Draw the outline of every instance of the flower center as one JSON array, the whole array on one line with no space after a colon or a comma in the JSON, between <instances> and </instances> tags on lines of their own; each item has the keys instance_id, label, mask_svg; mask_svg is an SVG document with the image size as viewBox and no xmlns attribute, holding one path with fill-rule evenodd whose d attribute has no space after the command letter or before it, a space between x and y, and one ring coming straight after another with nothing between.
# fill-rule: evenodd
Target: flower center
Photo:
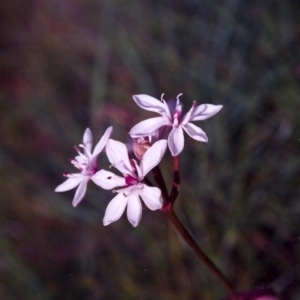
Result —
<instances>
[{"instance_id":1,"label":"flower center","mask_svg":"<svg viewBox=\"0 0 300 300\"><path fill-rule=\"evenodd\" d=\"M140 182L138 180L130 175L127 175L125 178L126 185L130 186L135 185L136 185Z\"/></svg>"},{"instance_id":2,"label":"flower center","mask_svg":"<svg viewBox=\"0 0 300 300\"><path fill-rule=\"evenodd\" d=\"M87 175L90 176L94 175L97 171L97 165L92 163L92 156L90 152L86 150L86 148L82 145L78 145L82 148L84 148L86 153L84 155L77 146L74 146L74 147L78 154L74 159L71 159L71 163L78 169L82 172L83 175Z\"/></svg>"},{"instance_id":3,"label":"flower center","mask_svg":"<svg viewBox=\"0 0 300 300\"><path fill-rule=\"evenodd\" d=\"M179 94L176 98L176 100L172 100L168 101L168 105L170 109L173 119L172 117L172 121L173 127L177 128L180 123L180 119L182 114L182 110L183 106L179 99L179 97L183 94Z\"/></svg>"}]
</instances>

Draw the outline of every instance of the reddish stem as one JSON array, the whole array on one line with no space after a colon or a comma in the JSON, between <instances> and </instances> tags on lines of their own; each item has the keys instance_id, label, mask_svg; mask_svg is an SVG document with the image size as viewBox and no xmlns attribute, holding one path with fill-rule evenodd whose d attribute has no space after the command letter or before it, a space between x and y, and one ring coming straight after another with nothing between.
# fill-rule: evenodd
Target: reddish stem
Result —
<instances>
[{"instance_id":1,"label":"reddish stem","mask_svg":"<svg viewBox=\"0 0 300 300\"><path fill-rule=\"evenodd\" d=\"M162 209L167 215L173 225L174 225L178 232L186 242L192 249L201 261L209 268L222 284L227 291L230 296L231 300L239 300L233 288L221 271L217 267L208 257L197 244L193 238L187 230L183 225L173 210L173 205L179 192L180 179L179 174L179 156L175 156L173 161L174 171L172 187L170 194L170 196L168 196L166 185L163 177L159 167L155 167L152 171L155 180L159 188L161 189L164 202Z\"/></svg>"},{"instance_id":2,"label":"reddish stem","mask_svg":"<svg viewBox=\"0 0 300 300\"><path fill-rule=\"evenodd\" d=\"M167 199L169 199L166 185L160 169L159 166L157 166L153 168L152 171L153 176L158 186L161 190L162 192L162 196L165 201L167 201Z\"/></svg>"},{"instance_id":3,"label":"reddish stem","mask_svg":"<svg viewBox=\"0 0 300 300\"><path fill-rule=\"evenodd\" d=\"M197 244L193 238L186 229L181 222L175 213L172 208L168 209L164 207L164 211L167 215L171 222L175 227L179 233L182 237L192 249L198 257L213 273L219 280L227 291L230 296L231 300L238 300L237 294L235 292L232 286L223 274L217 267L206 255Z\"/></svg>"},{"instance_id":4,"label":"reddish stem","mask_svg":"<svg viewBox=\"0 0 300 300\"><path fill-rule=\"evenodd\" d=\"M173 205L179 193L180 182L179 169L179 156L175 156L173 162L174 170L172 188L170 194L170 195L169 199L172 205Z\"/></svg>"}]
</instances>

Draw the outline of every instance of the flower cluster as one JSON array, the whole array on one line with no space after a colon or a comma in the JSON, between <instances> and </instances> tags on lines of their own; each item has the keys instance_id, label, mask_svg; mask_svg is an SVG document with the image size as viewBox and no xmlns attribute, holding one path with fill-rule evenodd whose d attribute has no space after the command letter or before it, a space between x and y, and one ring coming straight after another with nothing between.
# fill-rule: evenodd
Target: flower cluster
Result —
<instances>
[{"instance_id":1,"label":"flower cluster","mask_svg":"<svg viewBox=\"0 0 300 300\"><path fill-rule=\"evenodd\" d=\"M152 118L142 121L134 126L129 133L133 140L133 151L140 162L130 157L126 145L110 138L113 130L111 126L107 129L100 140L92 151L93 138L91 130L87 128L83 136L83 142L76 149L78 155L70 162L81 172L63 175L68 179L57 187L54 191L59 192L67 191L77 187L72 204L76 207L82 200L86 191L88 181L92 181L103 189L110 190L117 194L109 203L104 215L103 224L108 225L120 218L127 207L127 216L130 223L135 227L139 224L142 214L142 206L141 199L150 210L158 210L164 206L161 189L145 183L146 175L159 164L168 146L173 157L178 156L184 148L184 131L195 140L207 142L208 138L202 129L191 123L193 121L206 120L220 111L223 105L204 104L197 106L194 100L191 109L183 115L183 105L179 99L180 93L175 100L165 101L163 97L159 100L147 95L134 95L133 98L137 105L146 110L158 113L162 116ZM105 152L111 165L120 172L122 176L117 175L109 171L98 168L97 158L101 152ZM168 134L167 140L164 137Z\"/></svg>"}]
</instances>

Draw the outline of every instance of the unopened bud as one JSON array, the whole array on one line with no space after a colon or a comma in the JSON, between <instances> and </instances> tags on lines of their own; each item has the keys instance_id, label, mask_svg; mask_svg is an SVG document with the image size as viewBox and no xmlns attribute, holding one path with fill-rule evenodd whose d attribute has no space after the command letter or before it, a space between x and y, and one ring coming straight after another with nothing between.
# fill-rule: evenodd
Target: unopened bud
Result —
<instances>
[{"instance_id":1,"label":"unopened bud","mask_svg":"<svg viewBox=\"0 0 300 300\"><path fill-rule=\"evenodd\" d=\"M149 142L148 138L140 137L136 139L135 139L133 143L133 151L136 157L140 160L141 160L144 154L151 146Z\"/></svg>"}]
</instances>

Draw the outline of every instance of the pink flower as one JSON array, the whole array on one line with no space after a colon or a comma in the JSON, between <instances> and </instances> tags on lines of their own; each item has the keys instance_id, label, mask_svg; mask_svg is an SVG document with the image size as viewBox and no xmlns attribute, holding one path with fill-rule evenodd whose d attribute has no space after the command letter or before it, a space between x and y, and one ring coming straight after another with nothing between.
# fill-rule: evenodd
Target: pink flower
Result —
<instances>
[{"instance_id":1,"label":"pink flower","mask_svg":"<svg viewBox=\"0 0 300 300\"><path fill-rule=\"evenodd\" d=\"M141 198L147 207L152 210L156 210L162 208L163 202L160 189L156 187L151 187L143 183L143 180L148 172L160 162L166 150L167 144L167 140L161 140L155 143L146 151L141 160L140 165L133 159L129 160L127 149L123 143L111 139L107 142L106 153L110 162L116 168L123 174L123 177L116 175L113 173L105 170L101 170L94 175L93 181L101 187L105 189L112 189L119 186L124 187L112 192L118 193L109 203L104 215L103 223L105 226L120 219L127 205L127 216L130 223L135 227L139 224L142 214L142 205L140 199Z\"/></svg>"},{"instance_id":2,"label":"pink flower","mask_svg":"<svg viewBox=\"0 0 300 300\"><path fill-rule=\"evenodd\" d=\"M91 130L87 128L83 136L83 143L78 146L83 148L83 154L78 147L74 147L78 154L71 162L76 168L80 170L80 173L64 174L68 179L57 187L55 190L57 192L62 192L70 190L78 186L75 195L71 204L75 207L81 202L86 192L87 182L90 180L94 181L94 177L97 171L97 158L100 153L104 148L112 132L113 128L109 127L95 147L92 153L92 148L93 138Z\"/></svg>"},{"instance_id":3,"label":"pink flower","mask_svg":"<svg viewBox=\"0 0 300 300\"><path fill-rule=\"evenodd\" d=\"M167 104L162 95L161 101L150 96L146 95L134 95L133 98L137 105L146 110L155 112L160 114L162 116L145 120L137 124L130 130L129 134L134 138L151 135L154 132L161 128L170 127L171 129L168 138L168 146L173 156L179 155L183 149L184 145L184 137L183 130L191 137L196 140L203 142L207 142L208 138L203 130L190 122L193 121L205 120L213 116L220 111L223 106L221 105L203 104L196 107L196 101L194 101L190 110L184 115L182 115L182 110L183 106L179 99L181 93L177 98L176 102L169 101Z\"/></svg>"}]
</instances>

